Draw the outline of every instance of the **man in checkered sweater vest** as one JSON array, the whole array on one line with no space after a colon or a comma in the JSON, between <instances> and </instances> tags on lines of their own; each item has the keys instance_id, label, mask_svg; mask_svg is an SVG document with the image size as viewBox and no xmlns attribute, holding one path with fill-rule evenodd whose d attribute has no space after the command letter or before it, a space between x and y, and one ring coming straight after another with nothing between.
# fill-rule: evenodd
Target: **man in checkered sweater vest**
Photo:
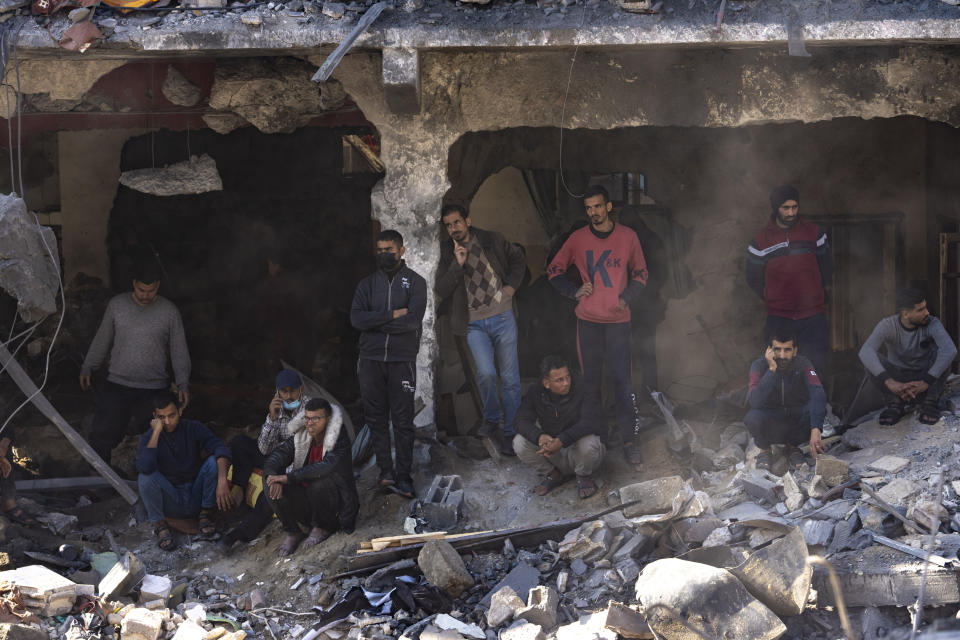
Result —
<instances>
[{"instance_id":1,"label":"man in checkered sweater vest","mask_svg":"<svg viewBox=\"0 0 960 640\"><path fill-rule=\"evenodd\" d=\"M454 335L466 336L477 370L477 381L483 406L483 432L499 439L502 453L514 456L512 442L515 435L514 420L522 400L517 347L517 325L513 310L513 296L523 280L526 267L522 250L505 239L502 234L473 227L466 209L458 205L447 205L442 209L441 220L451 240L442 242L436 287L440 313L449 312ZM497 369L499 364L500 390L498 395Z\"/></svg>"}]
</instances>

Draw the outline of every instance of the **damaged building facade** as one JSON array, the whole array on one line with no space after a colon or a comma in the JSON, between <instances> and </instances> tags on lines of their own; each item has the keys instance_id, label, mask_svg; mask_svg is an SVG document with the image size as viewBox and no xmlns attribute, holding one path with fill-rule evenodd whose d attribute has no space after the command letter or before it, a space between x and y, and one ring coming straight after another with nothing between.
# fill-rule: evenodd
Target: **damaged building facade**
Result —
<instances>
[{"instance_id":1,"label":"damaged building facade","mask_svg":"<svg viewBox=\"0 0 960 640\"><path fill-rule=\"evenodd\" d=\"M406 237L408 263L431 282L440 254L439 206L448 201L470 205L475 225L500 231L525 247L533 292L551 247L582 213L576 195L591 181L614 185L615 199L634 209L665 244L658 337L659 387L678 400L698 401L741 379L760 350L763 305L744 284L748 240L770 215L766 196L773 185L790 182L800 187L802 215L826 227L837 263L829 306L837 379L860 377L852 355L878 318L891 313L895 289L907 283L924 285L956 340L958 321L954 256L960 225L960 167L954 157L960 138L960 27L956 7L943 3L836 3L804 7L755 1L727 4L720 24L714 6L667 6L652 14L631 14L612 4L454 6L451 2L390 8L362 35L321 86L310 77L352 30L367 7L293 1L289 5L234 2L221 10L96 14L104 36L81 54L58 48L54 40L71 22L61 13L49 20L14 15L6 83L20 89L20 103L5 95L13 139L5 142L21 160L27 206L57 230L67 284L83 273L121 291L128 281L129 247L145 245L162 257L166 293L181 305L200 383L227 383L254 365L222 357L229 344L244 343L244 299L265 273L263 255L282 252L316 285L317 347L353 340L343 329L354 284L373 267L370 239L377 228L396 228ZM421 427L438 422L442 395L458 395L457 351L446 344L431 293L419 362L418 392L427 408L416 417ZM571 309L531 298L521 340L532 346ZM340 364L319 377L325 382L350 376L354 354L338 343ZM520 352L528 375L548 344Z\"/></svg>"}]
</instances>

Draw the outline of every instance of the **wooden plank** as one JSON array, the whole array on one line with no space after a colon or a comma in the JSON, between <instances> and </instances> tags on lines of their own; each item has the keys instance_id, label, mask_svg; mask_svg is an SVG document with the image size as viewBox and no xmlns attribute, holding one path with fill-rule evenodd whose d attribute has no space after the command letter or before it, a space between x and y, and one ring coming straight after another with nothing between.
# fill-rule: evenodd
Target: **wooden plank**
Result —
<instances>
[{"instance_id":1,"label":"wooden plank","mask_svg":"<svg viewBox=\"0 0 960 640\"><path fill-rule=\"evenodd\" d=\"M131 489L76 431L69 424L44 395L40 391L5 346L0 343L0 363L18 386L30 400L62 433L87 462L91 464L130 505L135 504L138 500L138 493Z\"/></svg>"}]
</instances>

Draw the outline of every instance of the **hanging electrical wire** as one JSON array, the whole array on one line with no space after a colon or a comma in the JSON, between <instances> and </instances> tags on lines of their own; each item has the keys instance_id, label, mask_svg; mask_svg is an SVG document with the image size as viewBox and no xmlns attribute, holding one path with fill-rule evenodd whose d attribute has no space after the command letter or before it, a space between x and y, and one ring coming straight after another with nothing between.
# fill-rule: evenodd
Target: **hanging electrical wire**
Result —
<instances>
[{"instance_id":1,"label":"hanging electrical wire","mask_svg":"<svg viewBox=\"0 0 960 640\"><path fill-rule=\"evenodd\" d=\"M571 61L568 73L568 77L562 106L560 124L559 157L559 174L561 184L566 192L572 197L576 199L582 198L584 194L574 194L566 183L563 170L563 139L565 119L565 110L571 84L573 71L580 45L578 38ZM575 33L579 33L584 24L587 7L587 0L581 0L583 7L580 23Z\"/></svg>"}]
</instances>

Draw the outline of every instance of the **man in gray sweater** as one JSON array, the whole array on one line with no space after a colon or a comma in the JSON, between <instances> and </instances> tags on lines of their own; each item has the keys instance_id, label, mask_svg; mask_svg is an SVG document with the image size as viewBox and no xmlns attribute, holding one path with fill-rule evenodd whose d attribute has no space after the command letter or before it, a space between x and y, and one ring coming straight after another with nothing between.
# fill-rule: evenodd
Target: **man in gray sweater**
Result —
<instances>
[{"instance_id":1,"label":"man in gray sweater","mask_svg":"<svg viewBox=\"0 0 960 640\"><path fill-rule=\"evenodd\" d=\"M157 295L160 283L159 270L152 258L138 264L133 281L133 292L116 295L109 302L100 325L88 351L80 372L80 386L85 392L91 385L91 373L101 367L109 355L108 375L104 387L100 390L89 443L105 461L109 462L112 449L124 438L131 417L135 418L137 434L145 430L152 416L152 401L158 390L169 390L168 357L171 364L182 410L189 401L188 387L191 365L181 316L174 303Z\"/></svg>"},{"instance_id":2,"label":"man in gray sweater","mask_svg":"<svg viewBox=\"0 0 960 640\"><path fill-rule=\"evenodd\" d=\"M881 319L859 352L861 362L880 387L887 405L878 418L881 425L894 425L904 416L907 403L919 402L919 421L924 424L934 424L940 419L939 402L952 362L957 354L957 348L939 320L928 312L925 292L911 287L902 291L897 297L898 314ZM885 348L885 355L879 354L881 347Z\"/></svg>"}]
</instances>

